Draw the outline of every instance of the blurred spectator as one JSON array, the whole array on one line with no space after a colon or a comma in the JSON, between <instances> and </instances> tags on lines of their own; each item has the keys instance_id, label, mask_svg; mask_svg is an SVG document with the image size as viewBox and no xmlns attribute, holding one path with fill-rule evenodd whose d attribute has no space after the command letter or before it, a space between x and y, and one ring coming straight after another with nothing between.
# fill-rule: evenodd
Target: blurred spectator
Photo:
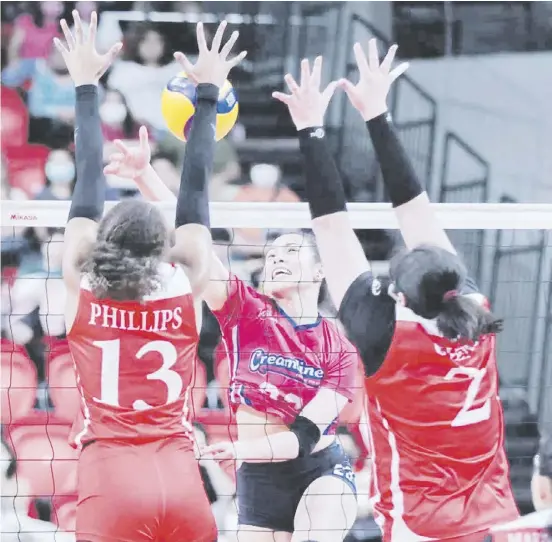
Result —
<instances>
[{"instance_id":1,"label":"blurred spectator","mask_svg":"<svg viewBox=\"0 0 552 542\"><path fill-rule=\"evenodd\" d=\"M45 58L50 52L53 38L59 35L59 18L64 8L62 1L46 1L29 3L29 13L22 14L15 20L13 32L8 49L8 64L12 64L20 60L28 59Z\"/></svg>"},{"instance_id":2,"label":"blurred spectator","mask_svg":"<svg viewBox=\"0 0 552 542\"><path fill-rule=\"evenodd\" d=\"M167 152L159 152L152 157L151 162L152 167L163 181L166 186L176 195L177 195L180 185L181 175L176 163L174 155Z\"/></svg>"},{"instance_id":3,"label":"blurred spectator","mask_svg":"<svg viewBox=\"0 0 552 542\"><path fill-rule=\"evenodd\" d=\"M539 453L535 460L535 468L531 485L533 502L536 511L549 510L551 514L550 519L550 527L552 527L552 434L545 435L541 439L539 449Z\"/></svg>"},{"instance_id":4,"label":"blurred spectator","mask_svg":"<svg viewBox=\"0 0 552 542\"><path fill-rule=\"evenodd\" d=\"M103 101L100 107L100 115L102 123L102 130L105 141L111 142L116 139L134 139L138 137L138 126L129 110L125 99L122 93L117 90L108 89L105 94Z\"/></svg>"},{"instance_id":5,"label":"blurred spectator","mask_svg":"<svg viewBox=\"0 0 552 542\"><path fill-rule=\"evenodd\" d=\"M231 187L231 183L239 179L241 175L241 168L239 162L238 156L232 144L231 140L227 137L217 143L215 149L213 168L213 176L210 183L210 199L213 201L231 201L232 196L227 194L229 189L233 195L237 187ZM181 168L183 162L185 149L185 143L179 140L168 132L163 139L159 141L159 150L165 153L169 153L177 157L177 168Z\"/></svg>"},{"instance_id":6,"label":"blurred spectator","mask_svg":"<svg viewBox=\"0 0 552 542\"><path fill-rule=\"evenodd\" d=\"M148 125L158 130L165 131L165 124L162 116L160 96L169 79L179 71L179 65L168 57L165 39L160 33L151 27L143 27L138 33L135 50L129 52L130 60L116 62L111 71L108 78L108 86L119 91L124 95L131 113L138 122Z\"/></svg>"},{"instance_id":7,"label":"blurred spectator","mask_svg":"<svg viewBox=\"0 0 552 542\"><path fill-rule=\"evenodd\" d=\"M46 184L43 190L36 197L37 200L68 200L71 196L76 173L75 164L73 156L68 150L62 149L50 151L45 168Z\"/></svg>"},{"instance_id":8,"label":"blurred spectator","mask_svg":"<svg viewBox=\"0 0 552 542\"><path fill-rule=\"evenodd\" d=\"M533 504L536 512L523 516L519 519L492 529L490 535L484 542L519 541L523 540L543 542L552 540L552 435L544 434L541 440L538 453L534 459L534 471L531 484L531 489Z\"/></svg>"},{"instance_id":9,"label":"blurred spectator","mask_svg":"<svg viewBox=\"0 0 552 542\"><path fill-rule=\"evenodd\" d=\"M1 542L71 542L75 540L74 533L63 532L59 531L57 526L52 523L32 518L28 515L31 498L27 482L17 474L17 459L6 439L2 436L0 444L0 492L1 499L0 510L2 519L0 533Z\"/></svg>"},{"instance_id":10,"label":"blurred spectator","mask_svg":"<svg viewBox=\"0 0 552 542\"><path fill-rule=\"evenodd\" d=\"M34 272L18 276L11 289L10 294L11 315L8 333L10 339L15 343L25 345L33 339L34 329L28 318L37 308L41 326L45 335L55 337L63 337L65 333L64 313L65 297L66 293L61 274L63 246L63 231L52 231L45 243L41 246L42 269Z\"/></svg>"},{"instance_id":11,"label":"blurred spectator","mask_svg":"<svg viewBox=\"0 0 552 542\"><path fill-rule=\"evenodd\" d=\"M75 109L75 93L74 86L60 52L50 43L49 50L49 56L45 59L31 60L10 65L3 70L2 75L3 84L10 87L20 87L29 82L29 89L27 95L27 102L29 113L31 117L30 128L30 141L50 145L65 146L69 144L72 138Z\"/></svg>"},{"instance_id":12,"label":"blurred spectator","mask_svg":"<svg viewBox=\"0 0 552 542\"><path fill-rule=\"evenodd\" d=\"M82 22L84 31L88 32L92 12L96 11L98 17L98 21L95 41L98 52L103 53L107 51L114 43L122 39L122 34L120 28L116 25L109 24L102 15L102 5L106 2L86 1L76 1L75 8L78 12ZM71 29L74 34L74 24Z\"/></svg>"}]
</instances>

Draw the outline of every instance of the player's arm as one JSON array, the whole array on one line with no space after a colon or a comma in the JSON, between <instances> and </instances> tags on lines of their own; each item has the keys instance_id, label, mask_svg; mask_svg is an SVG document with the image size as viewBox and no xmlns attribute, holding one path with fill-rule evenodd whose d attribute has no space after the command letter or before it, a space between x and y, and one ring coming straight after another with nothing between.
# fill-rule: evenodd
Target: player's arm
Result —
<instances>
[{"instance_id":1,"label":"player's arm","mask_svg":"<svg viewBox=\"0 0 552 542\"><path fill-rule=\"evenodd\" d=\"M312 74L307 60L302 60L300 86L289 74L284 77L291 94L287 95L277 92L272 95L287 105L298 132L301 152L303 156L306 182L306 191L312 218L312 224L330 293L335 305L339 306L348 288L359 275L370 270L370 266L356 235L350 223L346 207L346 197L339 173L325 137L323 126L324 116L330 100L336 87L336 83L330 83L324 90L320 90L322 58L318 57L314 62Z\"/></svg>"},{"instance_id":2,"label":"player's arm","mask_svg":"<svg viewBox=\"0 0 552 542\"><path fill-rule=\"evenodd\" d=\"M331 388L321 388L314 398L305 406L290 426L290 431L272 434L262 438L239 441L233 443L227 442L220 442L207 447L202 451L202 457L214 459L218 461L229 459L236 459L251 462L265 462L289 460L310 455L321 438L338 417L341 411L350 399Z\"/></svg>"},{"instance_id":3,"label":"player's arm","mask_svg":"<svg viewBox=\"0 0 552 542\"><path fill-rule=\"evenodd\" d=\"M150 164L151 150L149 145L147 129L143 126L139 130L140 145L136 148L130 148L119 140L113 141L119 152L115 153L109 157L109 163L104 169L105 173L127 178L134 180L140 192L145 199L152 202L176 202L177 198L165 184ZM225 303L227 296L227 284L230 276L228 271L213 251L211 257L211 264L208 270L210 280L206 285L202 285L203 289L202 297L207 300L208 304L213 310L220 309ZM205 159L205 157L188 155L188 148L192 139L198 133L191 131L190 140L186 148L185 162L194 159ZM208 194L206 186L210 176L209 172L202 169L205 186L204 194ZM189 186L186 179L183 179L185 186ZM190 170L185 170L182 175L188 174ZM211 145L213 141L209 140L206 145ZM212 137L212 130L209 126L209 133Z\"/></svg>"},{"instance_id":4,"label":"player's arm","mask_svg":"<svg viewBox=\"0 0 552 542\"><path fill-rule=\"evenodd\" d=\"M88 32L84 32L77 10L73 12L76 35L72 34L65 20L60 21L66 40L64 45L56 38L54 42L63 57L76 88L75 144L77 178L72 198L68 222L65 230L63 264L63 278L68 291L66 313L66 326L70 329L77 307L81 264L96 238L97 222L102 218L105 199L106 181L102 171L103 145L98 99L98 82L123 45L117 42L106 55L99 55L95 49L95 39L97 24L97 16L93 12Z\"/></svg>"},{"instance_id":5,"label":"player's arm","mask_svg":"<svg viewBox=\"0 0 552 542\"><path fill-rule=\"evenodd\" d=\"M351 102L361 114L367 125L378 161L380 165L385 185L395 211L406 246L411 249L423 244L435 245L454 253L455 250L445 232L438 222L427 195L422 186L391 122L386 103L388 92L393 82L408 68L408 64L404 63L391 70L391 66L398 46L392 46L380 64L376 41L372 39L369 43L367 58L359 43L355 44L354 52L360 75L359 83L355 86L347 80L341 80L340 84L348 95Z\"/></svg>"},{"instance_id":6,"label":"player's arm","mask_svg":"<svg viewBox=\"0 0 552 542\"><path fill-rule=\"evenodd\" d=\"M208 183L212 171L215 141L214 142L212 126L216 123L216 104L218 96L218 87L210 82L197 85L197 99L195 116L192 125L186 150L179 191L177 196L176 207L174 245L171 250L171 259L183 265L190 281L195 297L201 296L209 278L210 258L212 250L212 240L210 230Z\"/></svg>"}]
</instances>

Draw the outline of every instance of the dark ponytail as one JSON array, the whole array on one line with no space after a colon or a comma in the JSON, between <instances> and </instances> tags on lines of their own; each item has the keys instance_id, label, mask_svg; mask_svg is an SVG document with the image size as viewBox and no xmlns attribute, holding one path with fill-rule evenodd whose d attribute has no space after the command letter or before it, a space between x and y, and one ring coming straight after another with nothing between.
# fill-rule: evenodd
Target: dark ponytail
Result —
<instances>
[{"instance_id":1,"label":"dark ponytail","mask_svg":"<svg viewBox=\"0 0 552 542\"><path fill-rule=\"evenodd\" d=\"M466 340L475 342L483 335L502 332L503 321L497 318L476 300L464 295L457 295L443 301L441 310L437 317L437 326L439 330L446 338Z\"/></svg>"},{"instance_id":2,"label":"dark ponytail","mask_svg":"<svg viewBox=\"0 0 552 542\"><path fill-rule=\"evenodd\" d=\"M106 298L117 300L140 300L154 291L159 285L158 267L159 263L158 257L135 257L130 250L116 245L108 241L98 241L94 247L84 268L88 273L93 295L99 299Z\"/></svg>"},{"instance_id":3,"label":"dark ponytail","mask_svg":"<svg viewBox=\"0 0 552 542\"><path fill-rule=\"evenodd\" d=\"M396 291L404 294L407 306L417 314L427 319L435 319L439 330L446 338L453 340L476 341L483 335L501 332L503 321L495 316L475 299L461 293L467 277L466 268L458 256L438 247L423 245L409 252L397 255L391 262L390 275L396 286Z\"/></svg>"}]
</instances>

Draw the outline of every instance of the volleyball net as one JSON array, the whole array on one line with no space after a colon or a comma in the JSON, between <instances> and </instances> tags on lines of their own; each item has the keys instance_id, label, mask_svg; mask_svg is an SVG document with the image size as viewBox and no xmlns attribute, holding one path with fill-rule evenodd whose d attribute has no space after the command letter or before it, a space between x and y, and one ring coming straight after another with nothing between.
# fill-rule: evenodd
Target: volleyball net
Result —
<instances>
[{"instance_id":1,"label":"volleyball net","mask_svg":"<svg viewBox=\"0 0 552 542\"><path fill-rule=\"evenodd\" d=\"M64 335L64 289L61 277L62 236L69 209L69 202L3 201L2 206L2 318L1 417L3 437L16 453L18 463L16 492L35 517L42 514L40 507L48 506L49 519L65 531L74 531L76 498L76 454L67 443L70 426L80 407L73 365ZM433 204L439 218L483 293L489 297L495 313L505 319L505 330L498 338L501 393L506 412L508 453L512 467L512 482L522 509L530 500L529 489L532 455L536 446L536 418L552 419L552 204ZM210 209L216 253L232 272L256 287L260 283L265 247L280 233L311 228L307 204L253 203L212 203ZM199 353L200 359L192 400L193 414L211 442L233 436L226 395L229 376L217 323L206 310ZM401 244L394 213L388 204L349 204L351 221L377 274L386 275L388 259ZM353 431L362 410L355 405L344 414L341 424L349 430L353 446L349 450L363 466L362 456L367 454ZM174 219L174 205L159 203L170 224ZM231 482L225 495L215 495L213 502L234 498ZM321 307L322 314L334 314L330 300L324 298Z\"/></svg>"}]
</instances>

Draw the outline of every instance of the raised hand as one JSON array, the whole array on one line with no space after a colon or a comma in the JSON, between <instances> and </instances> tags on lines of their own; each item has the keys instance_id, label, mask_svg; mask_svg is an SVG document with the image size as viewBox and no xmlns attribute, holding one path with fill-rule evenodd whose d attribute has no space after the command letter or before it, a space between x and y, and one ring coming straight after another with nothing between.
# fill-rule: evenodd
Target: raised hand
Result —
<instances>
[{"instance_id":1,"label":"raised hand","mask_svg":"<svg viewBox=\"0 0 552 542\"><path fill-rule=\"evenodd\" d=\"M105 175L115 175L119 177L131 179L135 180L143 175L145 171L148 167L151 159L151 149L149 144L147 128L143 125L139 131L139 146L136 148L130 148L120 140L116 140L112 143L118 148L119 152L109 156L109 161L104 170Z\"/></svg>"},{"instance_id":2,"label":"raised hand","mask_svg":"<svg viewBox=\"0 0 552 542\"><path fill-rule=\"evenodd\" d=\"M82 23L78 13L75 9L72 13L75 27L75 35L72 34L66 21L63 18L60 22L66 41L65 46L58 38L54 38L54 44L63 57L75 86L90 84L97 84L101 77L109 67L122 47L122 42L115 43L106 54L98 54L95 45L97 26L97 14L93 11L88 32L84 32Z\"/></svg>"},{"instance_id":3,"label":"raised hand","mask_svg":"<svg viewBox=\"0 0 552 542\"><path fill-rule=\"evenodd\" d=\"M197 84L208 83L221 87L228 77L229 72L244 59L247 53L245 50L230 60L228 57L239 36L239 32L234 31L229 39L221 49L223 35L227 24L224 20L219 26L216 32L209 50L206 41L203 24L199 22L196 27L199 55L196 63L192 64L182 52L175 52L174 57L180 64L187 75L191 79Z\"/></svg>"},{"instance_id":4,"label":"raised hand","mask_svg":"<svg viewBox=\"0 0 552 542\"><path fill-rule=\"evenodd\" d=\"M273 92L272 96L287 106L293 121L298 131L306 128L323 126L325 113L337 86L337 82L330 82L324 89L320 91L323 58L319 56L314 61L312 73L307 59L303 59L301 63L301 77L299 86L291 74L287 74L284 79L291 94L287 94L279 92Z\"/></svg>"},{"instance_id":5,"label":"raised hand","mask_svg":"<svg viewBox=\"0 0 552 542\"><path fill-rule=\"evenodd\" d=\"M380 64L376 39L370 39L368 46L368 60L360 44L356 43L353 49L360 76L358 83L355 85L346 79L339 80L339 86L345 90L352 104L361 114L365 122L386 112L387 108L386 102L388 93L393 82L408 69L408 63L401 63L391 71L391 67L397 50L397 45L392 45Z\"/></svg>"}]
</instances>

